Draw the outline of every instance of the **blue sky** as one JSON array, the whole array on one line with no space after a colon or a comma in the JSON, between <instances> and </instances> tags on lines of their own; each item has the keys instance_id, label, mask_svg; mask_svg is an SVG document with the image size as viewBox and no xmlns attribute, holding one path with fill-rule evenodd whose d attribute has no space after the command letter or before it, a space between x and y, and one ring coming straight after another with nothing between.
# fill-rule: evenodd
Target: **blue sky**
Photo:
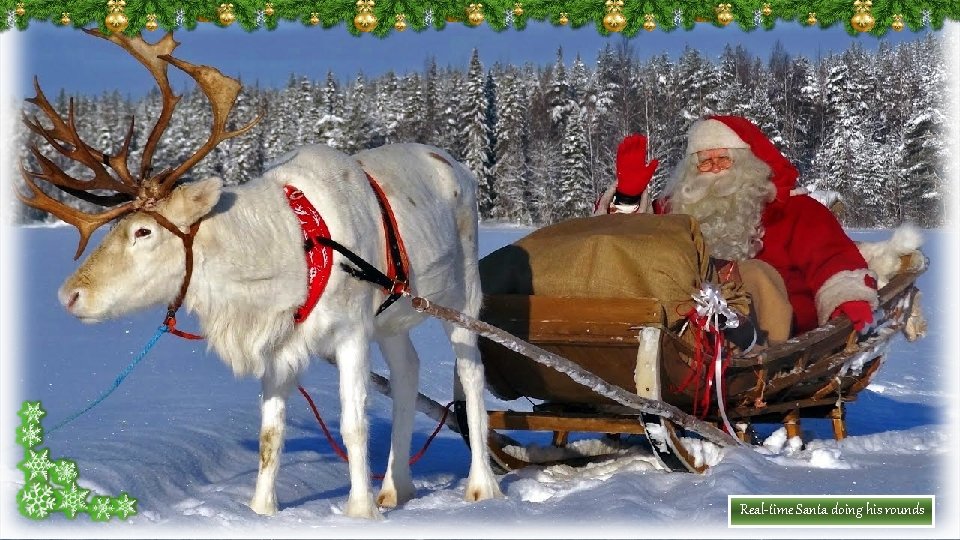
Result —
<instances>
[{"instance_id":1,"label":"blue sky","mask_svg":"<svg viewBox=\"0 0 960 540\"><path fill-rule=\"evenodd\" d=\"M422 70L428 57L434 56L440 65L466 66L473 48L478 48L485 67L498 62L546 64L554 61L557 48L562 47L568 65L578 52L590 66L606 43L616 45L626 38L619 35L603 37L591 25L576 29L532 21L524 31L508 30L498 33L486 26L472 27L450 23L443 31L393 33L384 40L371 35L353 36L341 26L325 30L287 22L274 31L247 32L237 26L224 29L211 25L200 25L196 30L179 32L175 37L182 43L176 54L192 62L214 65L229 75L242 77L245 84L258 82L263 86L283 86L292 73L322 80L330 69L342 80L354 78L359 71L374 78L391 69L398 73ZM32 92L30 80L37 74L47 94L55 94L61 87L72 93L94 93L117 88L136 97L154 85L144 69L113 45L75 30L34 22L29 29L16 35L22 65L20 83L12 90L22 97ZM740 44L765 59L774 43L781 40L789 52L813 58L846 48L855 41L872 50L883 40L893 43L916 39L924 35L905 31L878 38L868 35L849 36L841 25L826 29L806 28L795 23L780 22L774 30L745 32L737 27L718 28L708 24L698 25L695 30L641 32L629 41L641 58L665 52L675 57L688 45L716 57L726 44ZM155 39L162 35L158 32L144 34Z\"/></svg>"}]
</instances>

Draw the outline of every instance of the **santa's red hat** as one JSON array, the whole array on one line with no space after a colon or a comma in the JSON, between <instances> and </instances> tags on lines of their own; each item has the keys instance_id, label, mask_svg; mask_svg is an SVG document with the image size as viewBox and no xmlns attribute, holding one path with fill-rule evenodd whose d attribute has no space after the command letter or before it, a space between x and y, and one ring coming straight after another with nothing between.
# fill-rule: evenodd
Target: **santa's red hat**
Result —
<instances>
[{"instance_id":1,"label":"santa's red hat","mask_svg":"<svg viewBox=\"0 0 960 540\"><path fill-rule=\"evenodd\" d=\"M694 123L688 134L687 155L704 150L722 148L749 148L753 154L768 165L772 171L771 180L777 188L777 199L784 200L795 187L799 174L797 170L757 126L747 119L739 116L723 116L713 115Z\"/></svg>"}]
</instances>

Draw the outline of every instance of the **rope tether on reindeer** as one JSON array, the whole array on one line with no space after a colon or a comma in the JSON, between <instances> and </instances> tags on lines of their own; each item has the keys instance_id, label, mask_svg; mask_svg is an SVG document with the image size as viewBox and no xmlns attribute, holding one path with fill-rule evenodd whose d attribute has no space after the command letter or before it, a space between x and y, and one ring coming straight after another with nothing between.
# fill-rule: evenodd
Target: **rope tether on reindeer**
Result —
<instances>
[{"instance_id":1,"label":"rope tether on reindeer","mask_svg":"<svg viewBox=\"0 0 960 540\"><path fill-rule=\"evenodd\" d=\"M185 274L177 297L168 307L167 314L162 324L137 356L115 379L112 385L97 398L82 409L69 416L47 432L52 433L83 415L98 405L114 392L125 379L146 356L157 343L164 333L168 332L185 339L200 340L201 336L182 331L176 328L176 320L175 315L181 306L191 279L193 266L193 241L200 226L202 218L191 225L186 234L159 213L150 210L143 211L155 219L159 224L180 238L183 243L185 251Z\"/></svg>"}]
</instances>

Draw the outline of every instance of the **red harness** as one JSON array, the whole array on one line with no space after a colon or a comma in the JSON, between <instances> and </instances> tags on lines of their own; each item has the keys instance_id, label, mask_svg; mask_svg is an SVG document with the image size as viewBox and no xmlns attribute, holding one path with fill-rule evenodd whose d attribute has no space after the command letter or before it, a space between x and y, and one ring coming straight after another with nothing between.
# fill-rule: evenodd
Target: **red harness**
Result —
<instances>
[{"instance_id":1,"label":"red harness","mask_svg":"<svg viewBox=\"0 0 960 540\"><path fill-rule=\"evenodd\" d=\"M300 222L305 249L305 255L308 268L308 292L306 301L296 311L294 319L297 324L303 322L316 306L329 280L332 270L333 249L329 244L316 241L314 239L330 239L329 229L319 213L302 192L294 186L285 185L284 189L290 206ZM405 247L400 237L394 213L382 189L371 176L366 174L381 209L386 247L387 276L393 284L391 288L382 287L389 296L397 296L406 291L409 263Z\"/></svg>"},{"instance_id":2,"label":"red harness","mask_svg":"<svg viewBox=\"0 0 960 540\"><path fill-rule=\"evenodd\" d=\"M310 246L305 250L305 254L308 270L307 276L308 286L308 292L306 302L298 308L294 315L294 319L297 324L302 323L312 311L323 293L332 271L332 262L333 250L329 247L309 240L319 237L330 238L329 229L317 210L300 190L290 185L285 185L284 190L290 206L300 223L305 246Z\"/></svg>"}]
</instances>

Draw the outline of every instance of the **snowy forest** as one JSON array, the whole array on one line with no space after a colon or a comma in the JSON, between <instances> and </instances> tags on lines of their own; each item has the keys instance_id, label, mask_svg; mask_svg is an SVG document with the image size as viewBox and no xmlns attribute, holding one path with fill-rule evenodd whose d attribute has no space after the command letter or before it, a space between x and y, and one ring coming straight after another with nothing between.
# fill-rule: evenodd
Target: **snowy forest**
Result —
<instances>
[{"instance_id":1,"label":"snowy forest","mask_svg":"<svg viewBox=\"0 0 960 540\"><path fill-rule=\"evenodd\" d=\"M226 141L192 170L193 178L216 174L228 184L240 184L258 176L271 159L302 144L325 143L349 153L388 143L414 141L442 146L476 173L480 182L480 210L482 219L538 226L589 214L599 193L613 182L616 146L628 132L648 134L650 157L661 160L652 188L660 191L683 153L687 129L697 118L710 113L744 115L757 123L801 171L801 186L838 192L845 207L841 218L848 227L892 227L906 220L930 228L943 224L947 184L945 174L947 69L940 40L931 36L894 46L881 42L875 51L856 45L817 60L790 54L778 43L765 59L753 55L741 46L728 46L717 57L689 47L674 58L665 53L642 60L628 40L601 50L596 59L565 58L561 49L552 65L486 65L476 49L468 65L442 67L428 59L423 71L339 80L334 76L292 74L285 88L262 88L247 81L231 120L240 126L266 106L266 118L244 136ZM134 101L118 90L98 96L72 95L63 90L48 97L65 116L70 99L74 99L80 134L90 145L109 152L119 148L132 116L135 120L131 163L135 163L161 107L158 90ZM209 104L199 90L188 87L154 157L155 171L180 163L206 140L210 118ZM17 219L27 222L53 218L20 205ZM27 148L35 136L15 142L26 165L36 167ZM73 176L89 176L83 167L58 156L54 157Z\"/></svg>"}]
</instances>

